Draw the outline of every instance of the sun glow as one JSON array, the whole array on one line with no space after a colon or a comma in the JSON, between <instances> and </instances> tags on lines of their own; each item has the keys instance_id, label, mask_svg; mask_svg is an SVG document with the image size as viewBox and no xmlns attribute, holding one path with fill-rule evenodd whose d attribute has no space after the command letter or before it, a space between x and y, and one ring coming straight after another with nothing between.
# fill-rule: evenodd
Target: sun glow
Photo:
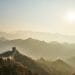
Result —
<instances>
[{"instance_id":1,"label":"sun glow","mask_svg":"<svg viewBox=\"0 0 75 75\"><path fill-rule=\"evenodd\" d=\"M74 23L75 21L75 12L67 12L65 16L65 19L69 22Z\"/></svg>"}]
</instances>

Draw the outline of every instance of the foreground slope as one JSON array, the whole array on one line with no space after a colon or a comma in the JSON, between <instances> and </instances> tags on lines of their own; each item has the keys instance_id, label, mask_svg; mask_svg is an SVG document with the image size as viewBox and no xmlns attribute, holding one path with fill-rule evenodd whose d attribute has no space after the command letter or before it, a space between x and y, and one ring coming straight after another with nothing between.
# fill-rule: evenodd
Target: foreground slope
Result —
<instances>
[{"instance_id":1,"label":"foreground slope","mask_svg":"<svg viewBox=\"0 0 75 75\"><path fill-rule=\"evenodd\" d=\"M25 67L27 66L25 66L20 63L15 61L13 58L11 59L8 57L2 58L4 57L0 57L0 75L30 75L29 72L29 70Z\"/></svg>"},{"instance_id":2,"label":"foreground slope","mask_svg":"<svg viewBox=\"0 0 75 75\"><path fill-rule=\"evenodd\" d=\"M0 57L11 57L9 56L14 57L15 61L19 62L24 65L26 65L29 70L34 74L37 74L35 73L42 75L51 75L36 63L38 62L36 62L30 58L24 55L23 55L16 50L13 49L13 51L8 51L4 53L0 54Z\"/></svg>"}]
</instances>

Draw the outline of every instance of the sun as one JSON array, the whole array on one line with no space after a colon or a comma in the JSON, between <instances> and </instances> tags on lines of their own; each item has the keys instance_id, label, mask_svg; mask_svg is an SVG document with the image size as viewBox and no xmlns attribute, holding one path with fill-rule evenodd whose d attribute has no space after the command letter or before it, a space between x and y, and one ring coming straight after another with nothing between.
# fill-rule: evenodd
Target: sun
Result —
<instances>
[{"instance_id":1,"label":"sun","mask_svg":"<svg viewBox=\"0 0 75 75\"><path fill-rule=\"evenodd\" d=\"M65 19L69 22L74 23L75 21L75 12L67 12L65 16Z\"/></svg>"}]
</instances>

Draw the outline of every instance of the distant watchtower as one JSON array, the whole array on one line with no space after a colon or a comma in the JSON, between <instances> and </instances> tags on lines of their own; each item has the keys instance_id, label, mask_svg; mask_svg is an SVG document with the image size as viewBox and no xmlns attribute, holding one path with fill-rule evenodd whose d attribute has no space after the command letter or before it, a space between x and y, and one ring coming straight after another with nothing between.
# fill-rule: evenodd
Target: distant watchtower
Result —
<instances>
[{"instance_id":1,"label":"distant watchtower","mask_svg":"<svg viewBox=\"0 0 75 75\"><path fill-rule=\"evenodd\" d=\"M12 57L14 57L17 51L16 47L12 47Z\"/></svg>"},{"instance_id":2,"label":"distant watchtower","mask_svg":"<svg viewBox=\"0 0 75 75\"><path fill-rule=\"evenodd\" d=\"M12 47L12 51L15 52L16 51L16 47Z\"/></svg>"}]
</instances>

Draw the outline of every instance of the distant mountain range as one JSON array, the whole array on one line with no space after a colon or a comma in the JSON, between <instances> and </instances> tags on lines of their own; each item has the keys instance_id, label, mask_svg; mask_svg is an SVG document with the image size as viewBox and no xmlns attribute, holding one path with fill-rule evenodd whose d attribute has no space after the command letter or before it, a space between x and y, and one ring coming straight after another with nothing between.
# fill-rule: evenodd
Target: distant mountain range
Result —
<instances>
[{"instance_id":1,"label":"distant mountain range","mask_svg":"<svg viewBox=\"0 0 75 75\"><path fill-rule=\"evenodd\" d=\"M58 59L55 61L42 60L40 59L38 62L40 63L41 67L45 68L45 70L48 70L51 74L52 75L72 75L73 71L74 73L74 68L72 67L64 61L60 59Z\"/></svg>"},{"instance_id":2,"label":"distant mountain range","mask_svg":"<svg viewBox=\"0 0 75 75\"><path fill-rule=\"evenodd\" d=\"M10 48L14 46L18 48L20 51L22 53L34 58L38 58L43 57L47 59L54 59L61 58L65 59L69 58L73 56L75 56L75 44L61 43L56 42L52 42L48 43L44 41L40 41L35 39L29 38L24 40L20 39L10 40L6 40L5 38L1 38L0 43L0 52L4 52L5 50L9 50Z\"/></svg>"},{"instance_id":3,"label":"distant mountain range","mask_svg":"<svg viewBox=\"0 0 75 75\"><path fill-rule=\"evenodd\" d=\"M73 56L68 59L67 60L71 66L75 68L75 56Z\"/></svg>"},{"instance_id":4,"label":"distant mountain range","mask_svg":"<svg viewBox=\"0 0 75 75\"><path fill-rule=\"evenodd\" d=\"M53 33L41 32L25 31L18 31L9 33L4 32L0 32L0 37L2 37L8 39L24 39L31 38L40 40L44 41L43 40L48 42L55 41L62 42L75 43L75 35L65 35L57 33Z\"/></svg>"}]
</instances>

